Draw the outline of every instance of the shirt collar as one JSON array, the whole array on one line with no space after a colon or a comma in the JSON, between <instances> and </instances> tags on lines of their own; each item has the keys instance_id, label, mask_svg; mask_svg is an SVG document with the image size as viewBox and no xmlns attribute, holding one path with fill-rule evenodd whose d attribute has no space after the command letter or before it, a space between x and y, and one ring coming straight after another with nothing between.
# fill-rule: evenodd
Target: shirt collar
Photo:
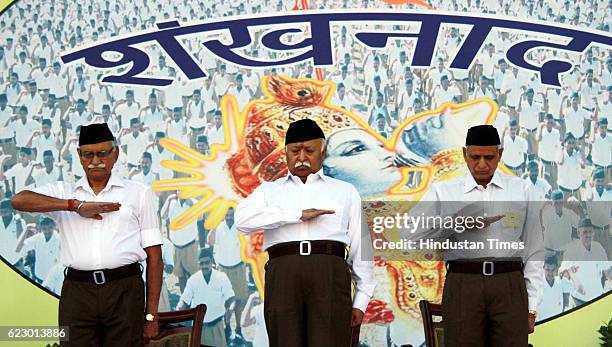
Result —
<instances>
[{"instance_id":1,"label":"shirt collar","mask_svg":"<svg viewBox=\"0 0 612 347\"><path fill-rule=\"evenodd\" d=\"M308 179L306 180L308 181L312 181L313 179L317 177L323 180L324 181L328 181L329 177L324 174L323 169L322 167L321 169L314 173L310 175ZM283 178L283 182L287 182L287 181L295 179L300 180L300 178L288 172L287 176ZM314 176L314 178L309 178L312 176Z\"/></svg>"},{"instance_id":2,"label":"shirt collar","mask_svg":"<svg viewBox=\"0 0 612 347\"><path fill-rule=\"evenodd\" d=\"M105 187L102 191L106 191L108 190L113 186L124 187L125 185L121 179L117 174L113 173L111 173L111 175L107 184ZM93 192L91 188L87 179L86 175L79 179L76 183L76 188L81 188L87 191Z\"/></svg>"},{"instance_id":3,"label":"shirt collar","mask_svg":"<svg viewBox=\"0 0 612 347\"><path fill-rule=\"evenodd\" d=\"M489 184L492 184L502 189L506 189L506 183L500 173L499 170L496 170ZM469 173L465 175L464 193L467 193L471 191L478 186L478 185L471 174L472 173Z\"/></svg>"}]
</instances>

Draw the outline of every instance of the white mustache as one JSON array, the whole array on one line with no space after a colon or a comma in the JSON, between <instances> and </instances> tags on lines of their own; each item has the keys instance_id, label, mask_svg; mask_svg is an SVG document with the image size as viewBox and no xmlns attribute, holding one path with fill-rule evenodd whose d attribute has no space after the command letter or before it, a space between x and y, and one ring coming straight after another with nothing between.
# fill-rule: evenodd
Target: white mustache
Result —
<instances>
[{"instance_id":1,"label":"white mustache","mask_svg":"<svg viewBox=\"0 0 612 347\"><path fill-rule=\"evenodd\" d=\"M106 167L107 166L103 163L101 163L96 165L94 164L90 164L86 167L89 169L105 169Z\"/></svg>"},{"instance_id":2,"label":"white mustache","mask_svg":"<svg viewBox=\"0 0 612 347\"><path fill-rule=\"evenodd\" d=\"M299 161L296 161L295 165L296 169L297 167L304 166L310 168L311 166L311 165L308 161L304 161L302 162L298 160Z\"/></svg>"}]
</instances>

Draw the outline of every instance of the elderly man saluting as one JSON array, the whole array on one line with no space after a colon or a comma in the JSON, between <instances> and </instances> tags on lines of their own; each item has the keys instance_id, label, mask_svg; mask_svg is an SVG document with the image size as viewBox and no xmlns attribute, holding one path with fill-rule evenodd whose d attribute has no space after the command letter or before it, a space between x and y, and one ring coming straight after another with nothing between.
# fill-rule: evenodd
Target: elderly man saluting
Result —
<instances>
[{"instance_id":1,"label":"elderly man saluting","mask_svg":"<svg viewBox=\"0 0 612 347\"><path fill-rule=\"evenodd\" d=\"M446 238L453 242L481 242L487 246L480 249L464 247L448 247L443 251L447 265L447 274L443 290L442 307L444 314L444 342L446 346L460 347L465 346L528 347L528 333L533 332L537 313L536 309L542 293L544 277L542 262L544 253L542 232L537 217L539 203L532 201L534 195L528 182L501 172L497 168L503 151L497 130L492 125L477 125L468 130L463 155L469 173L444 182L434 183L422 200L443 206L443 210L455 210L457 203L462 202L464 207L453 215L461 217L469 216L474 207L483 206L483 211L476 214L483 219L478 223L465 224L465 232L442 228L435 229L429 234L437 238ZM491 247L490 240L517 247L500 246L497 242Z\"/></svg>"},{"instance_id":2,"label":"elderly man saluting","mask_svg":"<svg viewBox=\"0 0 612 347\"><path fill-rule=\"evenodd\" d=\"M83 126L80 133L78 152L86 176L75 183L55 182L37 188L31 191L25 190L16 195L12 201L14 208L25 212L44 212L56 220L60 231L61 261L67 268L59 305L59 325L69 327L69 341L61 342L62 346L138 346L143 344L143 337L147 339L157 335L158 329L156 317L162 279L161 240L152 190L142 184L122 178L111 172L120 152L106 123ZM147 260L147 282L145 306L145 290L138 261Z\"/></svg>"},{"instance_id":3,"label":"elderly man saluting","mask_svg":"<svg viewBox=\"0 0 612 347\"><path fill-rule=\"evenodd\" d=\"M322 164L325 153L324 133L316 123L308 118L290 124L285 139L286 160L289 170L288 175L272 182L265 182L238 205L235 218L238 231L249 233L264 229L264 248L268 252L270 260L266 265L264 314L271 347L282 346L349 346L351 339L351 327L360 324L375 286L373 275L373 262L364 258L371 257L371 243L368 231L362 229L362 213L360 196L355 188L350 184L327 176L323 173ZM355 284L355 294L351 305L351 277ZM349 247L348 257L345 261L345 246Z\"/></svg>"}]
</instances>

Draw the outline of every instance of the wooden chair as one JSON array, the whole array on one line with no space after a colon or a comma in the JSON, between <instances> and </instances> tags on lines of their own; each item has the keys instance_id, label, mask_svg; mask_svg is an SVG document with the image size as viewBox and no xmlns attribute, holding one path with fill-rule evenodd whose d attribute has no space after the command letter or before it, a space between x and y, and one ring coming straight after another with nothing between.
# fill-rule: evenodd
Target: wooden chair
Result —
<instances>
[{"instance_id":1,"label":"wooden chair","mask_svg":"<svg viewBox=\"0 0 612 347\"><path fill-rule=\"evenodd\" d=\"M200 347L203 321L206 311L206 306L201 304L192 309L169 312L159 312L158 317L159 333L157 337L149 342L145 347ZM183 324L188 322L192 325Z\"/></svg>"},{"instance_id":2,"label":"wooden chair","mask_svg":"<svg viewBox=\"0 0 612 347\"><path fill-rule=\"evenodd\" d=\"M425 343L426 347L444 347L444 333L442 319L443 314L441 304L435 304L425 300L420 300L419 305L422 317L425 335ZM433 318L437 316L437 320Z\"/></svg>"}]
</instances>

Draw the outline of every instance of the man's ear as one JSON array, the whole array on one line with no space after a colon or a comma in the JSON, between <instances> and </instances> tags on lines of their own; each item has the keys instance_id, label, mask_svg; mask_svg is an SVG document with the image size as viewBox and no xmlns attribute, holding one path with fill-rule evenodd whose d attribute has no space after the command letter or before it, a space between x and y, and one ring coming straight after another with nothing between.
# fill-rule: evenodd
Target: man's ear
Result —
<instances>
[{"instance_id":1,"label":"man's ear","mask_svg":"<svg viewBox=\"0 0 612 347\"><path fill-rule=\"evenodd\" d=\"M500 160L501 159L503 152L504 149L503 148L499 148L498 152L499 156Z\"/></svg>"}]
</instances>

